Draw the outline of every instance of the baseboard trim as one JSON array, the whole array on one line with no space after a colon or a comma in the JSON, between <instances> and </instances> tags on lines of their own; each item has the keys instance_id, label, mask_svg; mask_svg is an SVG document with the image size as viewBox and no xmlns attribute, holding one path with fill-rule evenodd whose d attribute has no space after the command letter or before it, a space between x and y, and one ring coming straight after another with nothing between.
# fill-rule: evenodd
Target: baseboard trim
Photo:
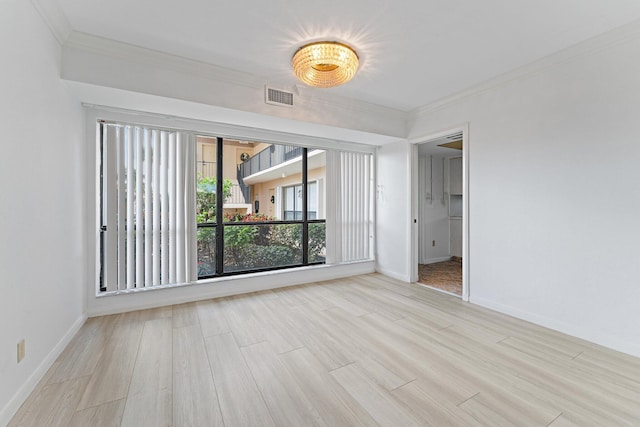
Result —
<instances>
[{"instance_id":1,"label":"baseboard trim","mask_svg":"<svg viewBox=\"0 0 640 427\"><path fill-rule=\"evenodd\" d=\"M446 256L448 257L431 258L424 261L419 264L430 264L447 261L451 260L451 256Z\"/></svg>"},{"instance_id":2,"label":"baseboard trim","mask_svg":"<svg viewBox=\"0 0 640 427\"><path fill-rule=\"evenodd\" d=\"M13 397L0 412L0 426L4 426L8 424L18 411L22 405L40 382L49 369L54 363L58 357L67 346L85 322L87 318L86 314L82 314L38 366L35 371L31 374L27 380L18 390Z\"/></svg>"},{"instance_id":3,"label":"baseboard trim","mask_svg":"<svg viewBox=\"0 0 640 427\"><path fill-rule=\"evenodd\" d=\"M407 275L400 274L393 271L388 270L376 267L376 272L392 278L398 280L409 283L411 282L410 277Z\"/></svg>"},{"instance_id":4,"label":"baseboard trim","mask_svg":"<svg viewBox=\"0 0 640 427\"><path fill-rule=\"evenodd\" d=\"M640 345L635 344L600 334L595 334L579 329L572 325L543 316L499 303L484 298L470 297L469 302L526 321L578 338L585 340L598 345L636 357L640 357Z\"/></svg>"}]
</instances>

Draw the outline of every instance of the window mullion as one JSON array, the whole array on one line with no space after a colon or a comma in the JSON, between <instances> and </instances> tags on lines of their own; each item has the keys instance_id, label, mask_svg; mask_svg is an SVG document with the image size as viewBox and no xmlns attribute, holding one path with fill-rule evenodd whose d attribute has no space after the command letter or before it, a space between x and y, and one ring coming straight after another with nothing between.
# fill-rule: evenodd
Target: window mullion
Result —
<instances>
[{"instance_id":1,"label":"window mullion","mask_svg":"<svg viewBox=\"0 0 640 427\"><path fill-rule=\"evenodd\" d=\"M223 204L224 200L223 189L223 138L217 136L216 153L216 232L215 236L216 240L216 275L222 275L224 271L224 237L223 214Z\"/></svg>"},{"instance_id":2,"label":"window mullion","mask_svg":"<svg viewBox=\"0 0 640 427\"><path fill-rule=\"evenodd\" d=\"M308 187L307 183L308 179L308 170L307 172L308 160L307 156L308 150L305 146L302 150L302 219L303 223L302 228L302 265L308 265L308 240L309 236L308 227L308 214L307 210L308 206Z\"/></svg>"}]
</instances>

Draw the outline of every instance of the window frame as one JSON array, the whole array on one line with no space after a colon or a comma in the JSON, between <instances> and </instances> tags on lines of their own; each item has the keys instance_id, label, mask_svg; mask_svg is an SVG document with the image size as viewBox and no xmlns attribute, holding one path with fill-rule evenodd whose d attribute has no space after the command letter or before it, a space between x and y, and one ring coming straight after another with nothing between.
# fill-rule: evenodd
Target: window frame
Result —
<instances>
[{"instance_id":1,"label":"window frame","mask_svg":"<svg viewBox=\"0 0 640 427\"><path fill-rule=\"evenodd\" d=\"M102 265L100 259L100 159L98 123L102 122L154 127L162 130L187 132L203 136L213 137L220 136L231 139L241 139L272 144L294 145L325 150L328 155L326 181L321 187L327 192L321 202L326 216L327 256L325 265L295 268L276 273L285 278L299 277L300 272L312 268L322 277L329 273L322 273L326 267L330 271L335 268L354 270L356 265L369 266L376 259L372 250L369 257L345 263L341 261L339 247L339 223L336 214L340 201L335 196L340 184L336 175L337 169L328 158L336 158L341 151L371 155L375 164L377 150L375 145L321 136L317 136L278 129L259 128L188 117L184 115L158 114L140 110L88 104L83 104L85 111L85 139L88 143L84 153L86 176L93 178L83 186L91 217L84 225L92 261L88 267L87 273L90 290L86 293L91 311L111 310L112 304L135 307L137 299L119 303L111 303L105 297L166 289L189 287L196 284L216 285L205 293L227 292L235 293L234 289L239 285L243 289L270 289L274 287L271 280L259 285L253 280L256 276L246 272L246 277L236 276L231 280L223 276L189 282L132 289L100 291L100 272ZM372 179L371 196L375 195L375 174ZM195 289L183 291L195 295L203 292ZM375 247L375 235L371 235L369 244ZM370 220L375 223L375 209L371 214Z\"/></svg>"},{"instance_id":2,"label":"window frame","mask_svg":"<svg viewBox=\"0 0 640 427\"><path fill-rule=\"evenodd\" d=\"M275 270L279 270L325 264L327 261L319 261L309 262L309 223L326 223L326 219L319 219L309 220L307 210L303 211L301 220L294 220L254 221L250 223L236 222L224 222L223 207L224 202L223 187L223 166L216 169L216 223L196 223L197 230L204 228L214 228L216 242L215 273L206 275L198 275L197 281L214 278ZM302 228L301 244L302 248L302 262L283 266L274 266L234 271L225 271L224 256L225 249L224 242L225 227L234 226L250 226L283 225L288 224L300 224ZM301 148L302 162L301 183L293 185L294 189L297 185L302 186L302 206L308 206L308 148L303 146L295 146L288 144L296 148ZM224 164L224 138L216 137L216 162L219 166Z\"/></svg>"}]
</instances>

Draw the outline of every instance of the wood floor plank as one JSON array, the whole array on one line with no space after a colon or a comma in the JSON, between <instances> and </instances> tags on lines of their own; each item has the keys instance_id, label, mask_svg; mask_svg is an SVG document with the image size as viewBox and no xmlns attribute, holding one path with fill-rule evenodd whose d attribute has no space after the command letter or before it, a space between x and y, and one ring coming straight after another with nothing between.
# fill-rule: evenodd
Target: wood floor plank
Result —
<instances>
[{"instance_id":1,"label":"wood floor plank","mask_svg":"<svg viewBox=\"0 0 640 427\"><path fill-rule=\"evenodd\" d=\"M204 338L209 337L230 332L230 328L224 316L222 308L223 304L224 304L222 300L206 300L197 302L196 305L200 326L201 324L202 331Z\"/></svg>"},{"instance_id":2,"label":"wood floor plank","mask_svg":"<svg viewBox=\"0 0 640 427\"><path fill-rule=\"evenodd\" d=\"M98 362L107 342L112 335L118 315L111 315L97 318L91 318L86 321L69 345L59 357L60 362L55 371L51 376L49 380L50 383L61 382L76 378L93 374L95 367Z\"/></svg>"},{"instance_id":3,"label":"wood floor plank","mask_svg":"<svg viewBox=\"0 0 640 427\"><path fill-rule=\"evenodd\" d=\"M418 323L408 318L394 323L407 325L407 333L389 327L389 332L395 336L402 337L404 341L422 343L422 350L412 351L407 347L405 354L421 354L416 361L423 360L423 364L430 363L437 367L429 371L420 370L419 376L440 385L431 389L440 391L439 399L458 399L462 397L455 392L466 389L468 394L475 390L482 396L505 396L504 400L513 400L513 406L518 406L519 402L530 402L542 420L550 421L562 411L552 402L530 393L531 385L510 368L516 363L508 358L501 358L502 363L494 365L490 362L489 355L496 352L491 348L496 348L497 344L472 339L456 333L452 334L449 328L438 331L420 327ZM542 376L548 368L534 365L525 366ZM385 329L384 319L379 319L374 324L376 328ZM523 389L513 388L513 383L521 384ZM369 316L373 322L376 316ZM437 348L438 352L431 351L432 348ZM526 403L522 408L529 408ZM512 371L517 375L511 375ZM453 389L448 388L453 385Z\"/></svg>"},{"instance_id":4,"label":"wood floor plank","mask_svg":"<svg viewBox=\"0 0 640 427\"><path fill-rule=\"evenodd\" d=\"M275 425L259 390L231 332L205 338L209 362L211 367L225 426L229 427L236 426L271 426Z\"/></svg>"},{"instance_id":5,"label":"wood floor plank","mask_svg":"<svg viewBox=\"0 0 640 427\"><path fill-rule=\"evenodd\" d=\"M7 427L59 426L65 426L69 425L74 414L79 401L91 377L86 376L59 383L47 384L25 405L19 410Z\"/></svg>"},{"instance_id":6,"label":"wood floor plank","mask_svg":"<svg viewBox=\"0 0 640 427\"><path fill-rule=\"evenodd\" d=\"M391 390L404 384L416 378L415 373L407 369L406 365L400 362L401 356L386 344L384 337L377 336L375 342L369 340L366 334L373 332L369 330L352 330L350 324L353 319L359 325L363 323L358 317L350 316L338 307L318 312L308 312L306 316L315 318L317 323L324 328L324 335L332 338L334 343L340 343L336 351L342 351L346 359L359 363L362 368L366 370L374 380L385 388Z\"/></svg>"},{"instance_id":7,"label":"wood floor plank","mask_svg":"<svg viewBox=\"0 0 640 427\"><path fill-rule=\"evenodd\" d=\"M355 363L332 371L331 374L340 384L369 414L380 426L416 426L420 425L419 421L415 419L413 414L408 411L391 396L389 392L371 380L367 374Z\"/></svg>"},{"instance_id":8,"label":"wood floor plank","mask_svg":"<svg viewBox=\"0 0 640 427\"><path fill-rule=\"evenodd\" d=\"M69 424L69 427L117 427L121 425L123 412L125 408L125 399L121 399L79 411L75 413ZM142 422L136 425L140 427L149 426L159 426L162 424L154 424Z\"/></svg>"},{"instance_id":9,"label":"wood floor plank","mask_svg":"<svg viewBox=\"0 0 640 427\"><path fill-rule=\"evenodd\" d=\"M526 354L520 354L514 350L495 351L502 348L498 345L489 346L478 342L474 343L446 333L446 330L435 332L410 324L409 327L416 336L405 336L407 340L426 341L443 353L430 356L440 358L444 356L453 362L458 371L447 374L454 378L459 377L458 381L471 381L479 391L500 393L501 389L506 390L524 400L535 402L539 410L547 418L566 409L588 412L595 420L605 420L618 415L610 413L599 413L582 404L586 391L575 387L576 376L567 366L555 367L549 362L541 364L539 360L528 358ZM405 319L395 323L408 323L410 319Z\"/></svg>"},{"instance_id":10,"label":"wood floor plank","mask_svg":"<svg viewBox=\"0 0 640 427\"><path fill-rule=\"evenodd\" d=\"M338 308L325 310L325 320L336 328L354 332L349 335L350 339L365 358L355 357L362 368L374 375L382 372L378 370L373 371L369 368L383 367L385 371L392 373L398 380L391 383L386 383L386 388L390 390L407 383L417 378L415 370L409 368L407 363L403 363L405 355L390 342L391 337L383 333L378 329L371 326L364 317L352 316ZM377 377L386 382L384 378ZM370 359L373 363L368 363Z\"/></svg>"},{"instance_id":11,"label":"wood floor plank","mask_svg":"<svg viewBox=\"0 0 640 427\"><path fill-rule=\"evenodd\" d=\"M140 317L143 312L131 312L119 315L113 332L105 347L92 375L78 408L80 410L112 401L126 398L138 350L144 322L140 321Z\"/></svg>"},{"instance_id":12,"label":"wood floor plank","mask_svg":"<svg viewBox=\"0 0 640 427\"><path fill-rule=\"evenodd\" d=\"M280 358L296 379L300 387L321 415L327 424L331 426L373 426L377 425L374 419L347 393L313 355L308 349L302 348L287 353L281 354Z\"/></svg>"},{"instance_id":13,"label":"wood floor plank","mask_svg":"<svg viewBox=\"0 0 640 427\"><path fill-rule=\"evenodd\" d=\"M208 359L203 336L199 325L192 325L173 329L173 426L224 426L219 406L218 399Z\"/></svg>"},{"instance_id":14,"label":"wood floor plank","mask_svg":"<svg viewBox=\"0 0 640 427\"><path fill-rule=\"evenodd\" d=\"M408 296L414 295L415 287L409 287L405 284L399 281L389 280L384 276L376 273L367 275L352 277L348 279L356 281L365 286L375 289L383 288L401 295Z\"/></svg>"},{"instance_id":15,"label":"wood floor plank","mask_svg":"<svg viewBox=\"0 0 640 427\"><path fill-rule=\"evenodd\" d=\"M173 327L178 328L193 325L199 325L199 317L196 303L186 303L184 304L175 305L172 307Z\"/></svg>"},{"instance_id":16,"label":"wood floor plank","mask_svg":"<svg viewBox=\"0 0 640 427\"><path fill-rule=\"evenodd\" d=\"M281 426L307 426L316 425L323 426L327 425L317 410L302 391L290 373L282 363L268 342L263 342L240 348L242 353L254 377L276 425Z\"/></svg>"},{"instance_id":17,"label":"wood floor plank","mask_svg":"<svg viewBox=\"0 0 640 427\"><path fill-rule=\"evenodd\" d=\"M588 349L575 357L574 361L583 365L588 369L619 377L624 377L640 384L640 359L623 354L617 353L604 349Z\"/></svg>"},{"instance_id":18,"label":"wood floor plank","mask_svg":"<svg viewBox=\"0 0 640 427\"><path fill-rule=\"evenodd\" d=\"M424 289L423 291L415 294L410 297L419 301L444 316L451 316L458 321L464 321L501 335L512 336L532 341L540 345L548 346L563 351L567 354L574 356L588 348L591 344L577 338L571 337L549 329L543 328L531 323L472 304L467 304L456 298L443 299L443 294L431 289Z\"/></svg>"},{"instance_id":19,"label":"wood floor plank","mask_svg":"<svg viewBox=\"0 0 640 427\"><path fill-rule=\"evenodd\" d=\"M431 393L426 392L427 389L434 389L433 384L423 385L424 380L418 379L396 389L391 392L392 396L409 409L422 425L435 426L468 426L480 424L450 401L441 399L437 394L434 398Z\"/></svg>"},{"instance_id":20,"label":"wood floor plank","mask_svg":"<svg viewBox=\"0 0 640 427\"><path fill-rule=\"evenodd\" d=\"M276 353L284 353L302 347L303 345L287 322L287 318L280 313L288 308L282 307L277 310L271 310L261 298L261 294L244 302L250 307L252 315L263 328L262 334L265 340L269 342Z\"/></svg>"},{"instance_id":21,"label":"wood floor plank","mask_svg":"<svg viewBox=\"0 0 640 427\"><path fill-rule=\"evenodd\" d=\"M307 288L312 295L323 298L333 307L339 308L355 316L361 316L371 312L368 307L354 303L344 296L342 290L346 288L348 285L345 286L341 285L339 281L327 281L324 286L316 286Z\"/></svg>"},{"instance_id":22,"label":"wood floor plank","mask_svg":"<svg viewBox=\"0 0 640 427\"><path fill-rule=\"evenodd\" d=\"M284 288L275 289L274 292L281 304L291 307L312 303L313 302L313 298L308 297L305 292L307 287L306 285Z\"/></svg>"},{"instance_id":23,"label":"wood floor plank","mask_svg":"<svg viewBox=\"0 0 640 427\"><path fill-rule=\"evenodd\" d=\"M535 406L531 403L521 399L516 395L505 390L504 392L494 393L481 392L459 405L458 407L462 409L484 424L488 423L497 425L505 421L504 425L508 425L547 426L558 417L562 413L559 411L547 412Z\"/></svg>"},{"instance_id":24,"label":"wood floor plank","mask_svg":"<svg viewBox=\"0 0 640 427\"><path fill-rule=\"evenodd\" d=\"M372 299L386 303L389 307L393 307L397 312L402 314L401 318L412 316L420 319L424 325L436 330L451 326L455 323L456 317L450 315L441 313L436 310L431 310L424 304L413 299L388 290L384 288L378 289L369 289L365 288L362 292L366 295L368 299Z\"/></svg>"},{"instance_id":25,"label":"wood floor plank","mask_svg":"<svg viewBox=\"0 0 640 427\"><path fill-rule=\"evenodd\" d=\"M122 419L122 425L134 427L145 425L154 426L169 426L173 423L172 408L172 345L173 335L171 318L161 318L145 322L140 345L126 401L126 405Z\"/></svg>"},{"instance_id":26,"label":"wood floor plank","mask_svg":"<svg viewBox=\"0 0 640 427\"><path fill-rule=\"evenodd\" d=\"M313 289L317 286L311 285L306 285L301 287L301 291L304 296L308 301L305 306L312 308L316 310L325 310L334 307L334 303L320 295Z\"/></svg>"},{"instance_id":27,"label":"wood floor plank","mask_svg":"<svg viewBox=\"0 0 640 427\"><path fill-rule=\"evenodd\" d=\"M301 343L312 352L327 370L332 370L353 362L356 359L352 356L353 352L342 343L337 335L336 331L332 331L321 316L307 305L290 306L289 309L280 311L281 315L286 316L289 322Z\"/></svg>"},{"instance_id":28,"label":"wood floor plank","mask_svg":"<svg viewBox=\"0 0 640 427\"><path fill-rule=\"evenodd\" d=\"M254 314L252 309L247 303L253 295L243 295L239 296L229 297L222 300L222 308L223 314L236 340L241 347L265 341L267 338L267 333L263 324L261 324Z\"/></svg>"},{"instance_id":29,"label":"wood floor plank","mask_svg":"<svg viewBox=\"0 0 640 427\"><path fill-rule=\"evenodd\" d=\"M340 292L344 295L344 298L355 304L364 308L371 313L376 313L391 320L397 320L406 317L407 312L390 303L388 299L381 295L375 290L359 285L355 282L349 282L340 288Z\"/></svg>"},{"instance_id":30,"label":"wood floor plank","mask_svg":"<svg viewBox=\"0 0 640 427\"><path fill-rule=\"evenodd\" d=\"M593 382L593 380L573 370L567 365L554 364L552 359L542 360L506 347L496 346L491 347L480 343L472 345L473 341L423 329L415 332L418 340L427 339L451 358L456 359L456 364L467 378L476 380L480 391L494 391L498 388L506 388L526 399L536 401L541 411L554 412L564 409L587 413L595 420L615 420L620 423L626 422L634 414L630 412L634 408L624 396L612 396L602 390L603 388L615 389L615 385L603 383L596 387L585 389L575 386L579 383ZM591 404L601 400L616 401L618 410L614 412L598 410L598 405ZM475 367L471 367L467 364L460 364L465 358L476 361ZM578 407L573 399L566 398L572 395L579 395L581 403ZM396 323L402 323L407 320L401 320Z\"/></svg>"},{"instance_id":31,"label":"wood floor plank","mask_svg":"<svg viewBox=\"0 0 640 427\"><path fill-rule=\"evenodd\" d=\"M489 406L484 405L483 403L472 398L458 406L462 409L470 416L477 421L478 424L484 426L509 427L521 425L532 426L544 426L544 424L527 424L525 420L521 420L517 422L508 418L504 413Z\"/></svg>"},{"instance_id":32,"label":"wood floor plank","mask_svg":"<svg viewBox=\"0 0 640 427\"><path fill-rule=\"evenodd\" d=\"M552 422L548 427L580 427L585 425L589 425L589 420L581 419L583 420L576 420L576 418L570 414L562 414Z\"/></svg>"}]
</instances>

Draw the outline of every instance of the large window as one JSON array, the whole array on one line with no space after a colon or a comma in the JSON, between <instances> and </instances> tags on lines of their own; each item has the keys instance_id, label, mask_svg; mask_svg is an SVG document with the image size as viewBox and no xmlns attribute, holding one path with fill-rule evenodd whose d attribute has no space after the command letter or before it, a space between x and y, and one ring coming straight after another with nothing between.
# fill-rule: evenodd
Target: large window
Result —
<instances>
[{"instance_id":1,"label":"large window","mask_svg":"<svg viewBox=\"0 0 640 427\"><path fill-rule=\"evenodd\" d=\"M193 133L135 125L101 122L99 126L99 179L100 291L115 291L196 282L200 279L317 264L372 259L372 154L338 152L287 145L197 135ZM331 254L327 254L327 235L326 214L328 204L333 204L334 228ZM327 197L327 170L334 175L332 200Z\"/></svg>"}]
</instances>

